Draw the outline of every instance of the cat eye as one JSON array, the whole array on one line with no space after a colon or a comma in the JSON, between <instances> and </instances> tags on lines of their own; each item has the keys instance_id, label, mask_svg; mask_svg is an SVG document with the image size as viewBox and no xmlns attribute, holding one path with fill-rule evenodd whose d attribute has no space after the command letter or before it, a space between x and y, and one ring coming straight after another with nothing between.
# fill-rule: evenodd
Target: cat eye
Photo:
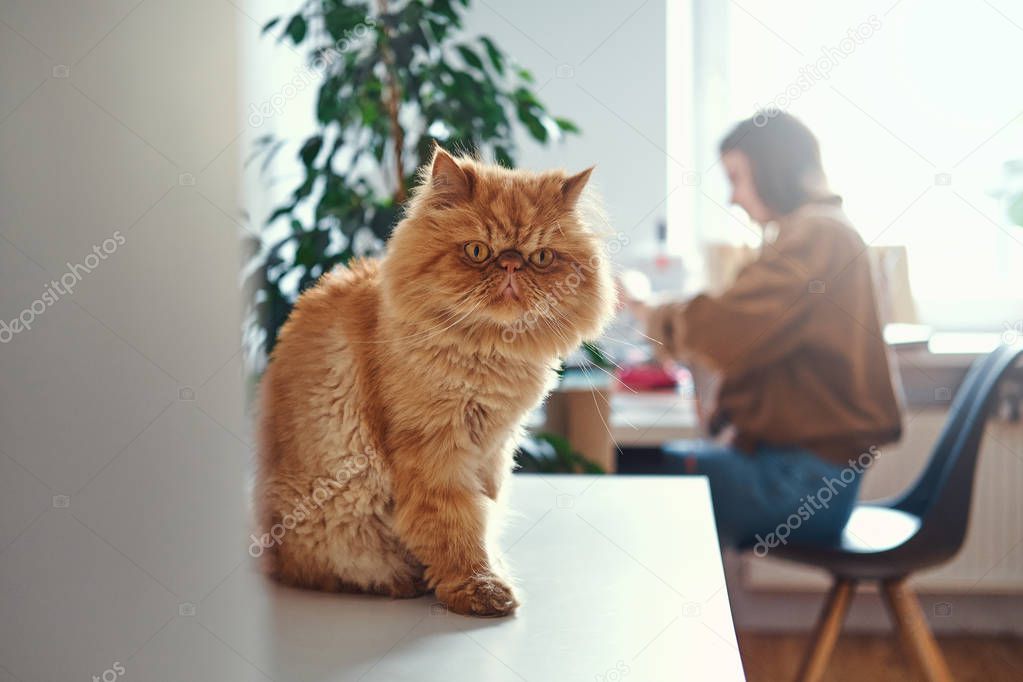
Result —
<instances>
[{"instance_id":1,"label":"cat eye","mask_svg":"<svg viewBox=\"0 0 1023 682\"><path fill-rule=\"evenodd\" d=\"M554 251L548 248L541 248L531 254L529 258L530 262L535 266L539 268L545 268L549 266L553 263L555 254Z\"/></svg>"},{"instance_id":2,"label":"cat eye","mask_svg":"<svg viewBox=\"0 0 1023 682\"><path fill-rule=\"evenodd\" d=\"M485 244L478 241L472 241L464 244L464 251L470 260L476 263L481 263L487 260L490 255L490 248Z\"/></svg>"}]
</instances>

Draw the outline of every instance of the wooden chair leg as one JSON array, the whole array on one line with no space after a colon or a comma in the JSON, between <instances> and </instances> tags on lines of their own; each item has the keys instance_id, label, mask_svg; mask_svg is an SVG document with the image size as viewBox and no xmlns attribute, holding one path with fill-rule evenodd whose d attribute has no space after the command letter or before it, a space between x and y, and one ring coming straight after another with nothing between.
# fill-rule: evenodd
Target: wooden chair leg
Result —
<instances>
[{"instance_id":1,"label":"wooden chair leg","mask_svg":"<svg viewBox=\"0 0 1023 682\"><path fill-rule=\"evenodd\" d=\"M816 625L811 645L806 654L797 677L798 682L818 682L822 677L836 643L855 590L856 581L836 577Z\"/></svg>"},{"instance_id":2,"label":"wooden chair leg","mask_svg":"<svg viewBox=\"0 0 1023 682\"><path fill-rule=\"evenodd\" d=\"M905 578L890 580L882 582L882 591L887 605L904 645L909 649L928 682L951 682L953 678L945 660L914 594L907 584Z\"/></svg>"}]
</instances>

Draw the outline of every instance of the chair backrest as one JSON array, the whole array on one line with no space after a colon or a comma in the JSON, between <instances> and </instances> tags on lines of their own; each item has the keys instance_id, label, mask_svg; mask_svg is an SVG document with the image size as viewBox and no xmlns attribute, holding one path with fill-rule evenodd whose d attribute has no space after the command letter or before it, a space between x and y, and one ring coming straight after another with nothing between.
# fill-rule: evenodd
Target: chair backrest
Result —
<instances>
[{"instance_id":1,"label":"chair backrest","mask_svg":"<svg viewBox=\"0 0 1023 682\"><path fill-rule=\"evenodd\" d=\"M923 543L944 554L954 554L962 544L968 523L974 476L984 430L999 382L1023 354L1023 344L1002 346L973 364L951 406L948 420L937 442L927 467L905 495L893 503L893 507L921 517L922 525L913 544Z\"/></svg>"},{"instance_id":2,"label":"chair backrest","mask_svg":"<svg viewBox=\"0 0 1023 682\"><path fill-rule=\"evenodd\" d=\"M947 419L926 466L914 483L891 506L917 516L923 516L933 499L936 488L952 458L955 445L963 431L963 427L969 412L968 406L973 404L982 377L997 360L995 352L980 358L972 364L962 382L950 406Z\"/></svg>"}]
</instances>

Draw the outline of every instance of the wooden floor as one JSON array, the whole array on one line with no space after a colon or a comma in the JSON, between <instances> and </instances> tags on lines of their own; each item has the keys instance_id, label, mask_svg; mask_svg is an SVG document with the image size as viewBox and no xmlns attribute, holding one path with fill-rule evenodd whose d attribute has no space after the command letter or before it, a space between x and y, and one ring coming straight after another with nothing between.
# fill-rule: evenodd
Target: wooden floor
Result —
<instances>
[{"instance_id":1,"label":"wooden floor","mask_svg":"<svg viewBox=\"0 0 1023 682\"><path fill-rule=\"evenodd\" d=\"M826 682L914 682L922 679L902 652L895 637L842 634L829 664L825 678ZM975 637L956 636L937 638L956 682L1023 682L1023 639L1010 637ZM783 682L793 679L809 640L808 635L747 633L739 632L739 638L743 661L749 682Z\"/></svg>"}]
</instances>

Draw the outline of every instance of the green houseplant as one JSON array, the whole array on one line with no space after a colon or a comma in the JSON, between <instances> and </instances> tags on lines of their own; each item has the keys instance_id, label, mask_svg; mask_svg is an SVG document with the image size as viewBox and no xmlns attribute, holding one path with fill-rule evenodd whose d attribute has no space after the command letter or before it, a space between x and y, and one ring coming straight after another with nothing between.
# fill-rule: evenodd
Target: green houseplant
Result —
<instances>
[{"instance_id":1,"label":"green houseplant","mask_svg":"<svg viewBox=\"0 0 1023 682\"><path fill-rule=\"evenodd\" d=\"M377 249L386 241L413 184L416 168L429 160L434 139L450 150L485 156L511 168L515 162L515 129L522 128L537 142L546 143L579 130L571 121L551 115L534 93L532 73L516 65L489 37L464 36L462 15L470 0L378 0L374 3L346 0L306 0L293 15L274 18L262 29L308 53L311 73L317 78L316 107L317 129L297 147L305 177L269 218L261 243L256 246L248 290L255 293L249 322L256 327L257 349L268 355L297 295L336 265ZM285 145L285 141L266 137L259 141L266 165Z\"/></svg>"},{"instance_id":2,"label":"green houseplant","mask_svg":"<svg viewBox=\"0 0 1023 682\"><path fill-rule=\"evenodd\" d=\"M294 14L273 18L262 30L308 53L310 73L316 78L316 130L298 145L297 155L305 175L285 201L273 211L253 249L245 290L253 293L248 319L251 354L262 361L269 356L279 331L299 294L333 267L380 250L400 216L401 207L413 185L416 169L431 158L434 139L449 149L489 158L508 167L515 166L515 131L523 128L533 140L545 144L579 130L570 120L551 115L535 94L533 74L516 64L488 36L466 37L462 18L470 0L377 0L373 3L347 0L305 0ZM601 472L556 435L543 434L527 440L519 455L527 470ZM288 141L267 137L259 139L257 153L266 169ZM598 362L605 358L596 347L588 343L584 351Z\"/></svg>"}]
</instances>

